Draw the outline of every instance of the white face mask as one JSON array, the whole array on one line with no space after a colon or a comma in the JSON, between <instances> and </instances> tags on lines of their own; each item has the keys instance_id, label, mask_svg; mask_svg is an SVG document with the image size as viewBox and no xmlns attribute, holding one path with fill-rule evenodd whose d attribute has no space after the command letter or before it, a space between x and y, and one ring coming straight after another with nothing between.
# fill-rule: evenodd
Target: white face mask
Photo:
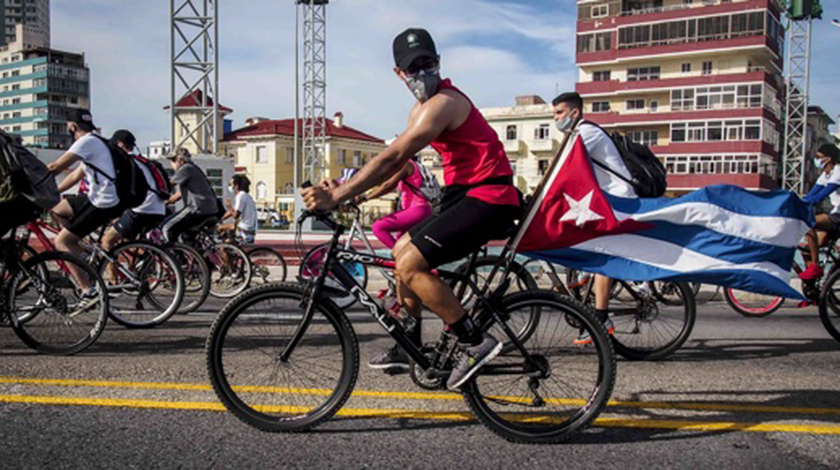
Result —
<instances>
[{"instance_id":1,"label":"white face mask","mask_svg":"<svg viewBox=\"0 0 840 470\"><path fill-rule=\"evenodd\" d=\"M822 159L818 158L819 157L814 157L814 163L816 168L821 170L825 168L825 164Z\"/></svg>"},{"instance_id":2,"label":"white face mask","mask_svg":"<svg viewBox=\"0 0 840 470\"><path fill-rule=\"evenodd\" d=\"M566 116L566 117L560 120L555 122L557 130L564 133L570 131L573 126L573 120L570 114Z\"/></svg>"},{"instance_id":3,"label":"white face mask","mask_svg":"<svg viewBox=\"0 0 840 470\"><path fill-rule=\"evenodd\" d=\"M228 191L231 193L234 193L234 189L233 187L229 185L228 187Z\"/></svg>"}]
</instances>

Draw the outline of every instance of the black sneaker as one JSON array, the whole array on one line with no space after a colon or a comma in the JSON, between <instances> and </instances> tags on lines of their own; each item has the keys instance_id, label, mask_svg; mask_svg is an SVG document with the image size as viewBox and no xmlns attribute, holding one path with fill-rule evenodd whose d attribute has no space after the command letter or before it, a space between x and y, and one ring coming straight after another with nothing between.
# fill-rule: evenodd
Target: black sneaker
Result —
<instances>
[{"instance_id":1,"label":"black sneaker","mask_svg":"<svg viewBox=\"0 0 840 470\"><path fill-rule=\"evenodd\" d=\"M368 367L375 369L401 369L408 370L409 366L409 359L407 354L397 344L371 359L368 363Z\"/></svg>"},{"instance_id":2,"label":"black sneaker","mask_svg":"<svg viewBox=\"0 0 840 470\"><path fill-rule=\"evenodd\" d=\"M485 333L481 343L474 346L466 346L460 345L461 349L455 359L455 364L446 385L448 389L453 390L460 388L466 382L482 367L501 352L503 345L491 335Z\"/></svg>"}]
</instances>

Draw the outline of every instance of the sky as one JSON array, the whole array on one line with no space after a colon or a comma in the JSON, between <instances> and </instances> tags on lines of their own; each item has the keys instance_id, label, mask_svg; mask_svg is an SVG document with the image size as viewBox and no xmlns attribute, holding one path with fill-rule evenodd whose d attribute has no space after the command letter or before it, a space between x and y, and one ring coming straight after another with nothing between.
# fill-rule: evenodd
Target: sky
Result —
<instances>
[{"instance_id":1,"label":"sky","mask_svg":"<svg viewBox=\"0 0 840 470\"><path fill-rule=\"evenodd\" d=\"M428 28L437 43L443 72L480 107L511 106L518 95L536 94L548 101L559 91L572 90L578 74L574 63L576 1L564 0L333 0L327 8L327 116L342 112L347 125L387 140L403 129L414 98L393 72L392 38L408 27ZM150 142L169 138L169 118L163 107L169 105L169 2L165 0L52 0L52 48L85 53L91 72L92 111L97 124L107 135L121 127L134 131L142 148ZM294 116L294 46L295 8L293 0L220 0L219 5L219 103L233 109L234 128L242 127L247 117L290 118ZM831 18L840 18L840 0L824 0L824 20L814 23L811 78L811 104L821 105L831 117L840 113L840 60L835 59L831 51L840 41L840 28L830 24Z\"/></svg>"}]
</instances>

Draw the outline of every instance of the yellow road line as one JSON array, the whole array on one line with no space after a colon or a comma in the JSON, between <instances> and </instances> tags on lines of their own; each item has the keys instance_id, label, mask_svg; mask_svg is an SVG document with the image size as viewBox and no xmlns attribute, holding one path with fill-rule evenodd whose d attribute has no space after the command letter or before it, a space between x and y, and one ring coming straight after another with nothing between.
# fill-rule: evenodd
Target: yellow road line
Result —
<instances>
[{"instance_id":1,"label":"yellow road line","mask_svg":"<svg viewBox=\"0 0 840 470\"><path fill-rule=\"evenodd\" d=\"M612 418L598 418L593 426L611 428L666 429L683 431L776 432L840 435L840 426L834 425L759 423L716 421L664 420ZM73 397L11 395L0 395L0 403L19 403L53 405L89 406L146 409L212 411L218 412L225 410L221 403L211 402L158 401L150 400L90 398ZM354 408L344 408L337 413L339 417L354 418L420 419L454 421L474 421L473 415L466 412L437 412L414 410ZM299 412L306 409L299 407L285 407L284 410Z\"/></svg>"},{"instance_id":2,"label":"yellow road line","mask_svg":"<svg viewBox=\"0 0 840 470\"><path fill-rule=\"evenodd\" d=\"M653 409L665 409L697 411L797 414L840 416L840 408L825 408L791 407L772 405L725 403L638 401L611 400L607 406L616 408ZM208 384L159 382L129 382L98 380L70 379L48 379L13 377L0 377L0 384L10 384L67 387L92 387L190 391L212 391L212 387ZM367 390L354 390L353 397L407 400L462 400L461 394L449 392L402 392ZM240 386L235 389L241 392L251 392L320 395L329 395L333 391L326 389L308 389L284 387L254 386ZM583 405L583 400L561 399L548 399L547 402L558 405ZM516 401L512 396L506 398Z\"/></svg>"}]
</instances>

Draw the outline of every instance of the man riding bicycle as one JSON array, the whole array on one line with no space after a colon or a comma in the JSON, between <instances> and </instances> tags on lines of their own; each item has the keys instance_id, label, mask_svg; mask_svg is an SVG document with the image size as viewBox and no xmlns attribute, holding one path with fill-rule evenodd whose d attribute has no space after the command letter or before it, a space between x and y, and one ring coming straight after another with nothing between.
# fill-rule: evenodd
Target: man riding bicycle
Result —
<instances>
[{"instance_id":1,"label":"man riding bicycle","mask_svg":"<svg viewBox=\"0 0 840 470\"><path fill-rule=\"evenodd\" d=\"M603 165L593 165L598 184L605 193L626 198L637 198L635 191L627 181L631 179L629 171L623 161L619 151L608 134L598 126L583 120L583 102L579 94L571 91L557 96L552 102L555 125L559 132L569 132L577 126L589 158L597 161ZM613 334L615 330L613 323L609 316L609 307L611 279L602 275L596 275L594 283L595 309L596 317L603 323L609 334ZM588 332L583 331L573 343L581 345L588 344L592 341Z\"/></svg>"},{"instance_id":2,"label":"man riding bicycle","mask_svg":"<svg viewBox=\"0 0 840 470\"><path fill-rule=\"evenodd\" d=\"M256 206L253 199L249 193L251 182L246 176L237 174L232 177L230 181L230 191L235 195L233 203L221 219L235 218L235 223L231 223L221 224L218 228L219 234L234 234L241 240L246 243L254 243L257 231L257 213Z\"/></svg>"},{"instance_id":3,"label":"man riding bicycle","mask_svg":"<svg viewBox=\"0 0 840 470\"><path fill-rule=\"evenodd\" d=\"M815 158L815 166L821 170L815 185L807 195L802 200L814 206L829 197L832 207L829 213L816 214L816 224L806 235L810 255L807 261L807 268L798 276L804 281L816 281L824 274L819 262L818 253L819 247L824 245L828 238L829 234L840 232L840 179L840 168L837 164L840 159L840 151L834 144L824 144L817 150Z\"/></svg>"},{"instance_id":4,"label":"man riding bicycle","mask_svg":"<svg viewBox=\"0 0 840 470\"><path fill-rule=\"evenodd\" d=\"M396 36L393 45L396 74L407 86L417 100L410 113L408 126L391 145L371 160L351 179L341 186L328 179L301 192L309 210L330 210L388 179L403 168L413 155L430 144L441 155L446 186L440 213L417 225L399 239L393 249L400 297L410 315L419 317L422 302L443 320L457 337L460 349L446 387L456 389L463 385L484 365L501 351L502 345L493 337L480 331L469 317L448 285L430 271L436 267L463 258L494 238L503 238L520 212L519 194L512 184L512 170L499 138L472 102L447 79L441 79L439 68L440 60L430 34L425 29L409 29Z\"/></svg>"},{"instance_id":5,"label":"man riding bicycle","mask_svg":"<svg viewBox=\"0 0 840 470\"><path fill-rule=\"evenodd\" d=\"M176 241L183 234L189 235L189 231L207 220L218 215L219 208L215 193L203 171L194 163L188 150L180 147L170 159L174 172L172 183L178 186L178 191L169 198L166 204L173 204L183 199L184 207L170 216L163 222L162 231L167 240Z\"/></svg>"},{"instance_id":6,"label":"man riding bicycle","mask_svg":"<svg viewBox=\"0 0 840 470\"><path fill-rule=\"evenodd\" d=\"M81 180L83 175L90 183L89 193L72 196L62 201L52 209L51 216L63 227L55 239L56 249L82 257L83 251L79 244L80 240L122 214L122 209L114 181L116 173L112 156L107 144L92 132L96 129L89 111L84 109L77 109L67 124L68 131L72 134L75 141L68 151L47 167L55 174L61 173L78 161L82 160L82 171L75 171L58 185L59 192L64 192ZM72 267L74 277L84 291L82 296L87 299L97 299L98 294L87 279Z\"/></svg>"}]
</instances>

